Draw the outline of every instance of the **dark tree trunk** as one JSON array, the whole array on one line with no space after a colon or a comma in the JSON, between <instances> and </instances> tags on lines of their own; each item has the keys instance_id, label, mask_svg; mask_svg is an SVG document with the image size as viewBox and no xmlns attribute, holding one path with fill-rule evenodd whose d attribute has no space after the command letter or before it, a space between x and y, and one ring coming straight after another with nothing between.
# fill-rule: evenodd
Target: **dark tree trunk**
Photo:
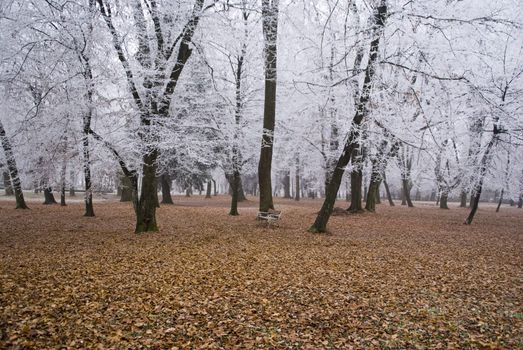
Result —
<instances>
[{"instance_id":1,"label":"dark tree trunk","mask_svg":"<svg viewBox=\"0 0 523 350\"><path fill-rule=\"evenodd\" d=\"M502 189L501 192L498 204L496 210L496 212L499 212L503 199L504 191L504 189Z\"/></svg>"},{"instance_id":2,"label":"dark tree trunk","mask_svg":"<svg viewBox=\"0 0 523 350\"><path fill-rule=\"evenodd\" d=\"M83 117L83 133L82 137L83 155L83 167L85 183L85 195L84 199L85 203L85 211L84 216L89 217L93 217L95 216L93 204L91 169L91 167L89 137L91 129L91 125L93 109L93 77L89 58L83 54L83 57L85 62L84 69L85 67L84 76L89 86L87 90L87 100L89 104L88 110Z\"/></svg>"},{"instance_id":3,"label":"dark tree trunk","mask_svg":"<svg viewBox=\"0 0 523 350\"><path fill-rule=\"evenodd\" d=\"M301 193L300 184L300 176L298 172L295 176L295 195L294 197L295 201L300 201L300 191Z\"/></svg>"},{"instance_id":4,"label":"dark tree trunk","mask_svg":"<svg viewBox=\"0 0 523 350\"><path fill-rule=\"evenodd\" d=\"M127 177L128 176L122 175L120 178L120 194L121 192L120 202L128 202L133 201L133 195L132 180Z\"/></svg>"},{"instance_id":5,"label":"dark tree trunk","mask_svg":"<svg viewBox=\"0 0 523 350\"><path fill-rule=\"evenodd\" d=\"M464 191L462 191L460 195L460 207L462 208L466 208L467 204L467 193Z\"/></svg>"},{"instance_id":6,"label":"dark tree trunk","mask_svg":"<svg viewBox=\"0 0 523 350\"><path fill-rule=\"evenodd\" d=\"M374 180L373 181L371 176L371 181L368 188L366 205L365 208L366 210L371 212L375 212L376 208L376 204L378 204L379 194L379 187L382 181L378 178Z\"/></svg>"},{"instance_id":7,"label":"dark tree trunk","mask_svg":"<svg viewBox=\"0 0 523 350\"><path fill-rule=\"evenodd\" d=\"M11 180L11 184L13 188L15 194L16 202L16 209L28 209L28 206L26 205L19 176L18 169L11 144L11 143L6 134L5 130L1 121L0 122L0 142L1 142L7 164L7 166Z\"/></svg>"},{"instance_id":8,"label":"dark tree trunk","mask_svg":"<svg viewBox=\"0 0 523 350\"><path fill-rule=\"evenodd\" d=\"M89 129L84 132L83 143L83 150L84 162L83 166L85 183L85 199L84 197L85 205L85 211L84 216L89 217L93 217L95 216L93 204L93 198L92 191L90 158L89 141L88 135ZM88 126L84 126L84 128Z\"/></svg>"},{"instance_id":9,"label":"dark tree trunk","mask_svg":"<svg viewBox=\"0 0 523 350\"><path fill-rule=\"evenodd\" d=\"M359 127L365 117L368 113L367 104L370 96L371 84L375 71L374 66L377 58L379 42L387 14L387 8L384 1L376 10L374 18L375 28L370 46L370 51L362 91L356 108L356 112L352 122L352 128L348 135L340 157L333 171L331 179L327 188L325 200L318 214L314 223L310 229L311 232L316 233L325 232L328 221L332 213L341 181L346 167L350 160L360 135Z\"/></svg>"},{"instance_id":10,"label":"dark tree trunk","mask_svg":"<svg viewBox=\"0 0 523 350\"><path fill-rule=\"evenodd\" d=\"M60 192L60 205L62 206L66 206L66 165L67 163L65 157L62 164L60 187L61 185Z\"/></svg>"},{"instance_id":11,"label":"dark tree trunk","mask_svg":"<svg viewBox=\"0 0 523 350\"><path fill-rule=\"evenodd\" d=\"M214 196L217 196L218 194L218 192L216 180L212 179L214 190Z\"/></svg>"},{"instance_id":12,"label":"dark tree trunk","mask_svg":"<svg viewBox=\"0 0 523 350\"><path fill-rule=\"evenodd\" d=\"M403 190L404 196L408 207L414 207L413 203L412 203L410 194L411 188L412 187L409 183L409 180L405 179L402 180Z\"/></svg>"},{"instance_id":13,"label":"dark tree trunk","mask_svg":"<svg viewBox=\"0 0 523 350\"><path fill-rule=\"evenodd\" d=\"M448 206L448 192L444 191L442 191L440 197L440 206L439 204L440 209L449 209Z\"/></svg>"},{"instance_id":14,"label":"dark tree trunk","mask_svg":"<svg viewBox=\"0 0 523 350\"><path fill-rule=\"evenodd\" d=\"M141 193L136 210L136 227L135 232L137 233L158 231L158 228L156 220L156 211L158 199L157 196L157 178L156 174L157 166L156 162L158 157L158 150L154 149L150 151L150 152L143 156L143 165L142 169L143 175L142 180Z\"/></svg>"},{"instance_id":15,"label":"dark tree trunk","mask_svg":"<svg viewBox=\"0 0 523 350\"><path fill-rule=\"evenodd\" d=\"M14 191L12 186L10 176L8 172L4 170L3 175L3 179L5 191L5 195L8 196L12 196L14 195Z\"/></svg>"},{"instance_id":16,"label":"dark tree trunk","mask_svg":"<svg viewBox=\"0 0 523 350\"><path fill-rule=\"evenodd\" d=\"M239 215L238 210L238 203L239 199L240 191L241 178L239 172L235 171L232 176L229 176L231 180L230 179L230 184L232 191L231 207L230 210L229 215L234 216L235 216Z\"/></svg>"},{"instance_id":17,"label":"dark tree trunk","mask_svg":"<svg viewBox=\"0 0 523 350\"><path fill-rule=\"evenodd\" d=\"M162 204L174 204L173 201L171 194L171 183L172 183L170 175L167 173L165 173L161 175L161 180L160 178L161 183L162 195Z\"/></svg>"},{"instance_id":18,"label":"dark tree trunk","mask_svg":"<svg viewBox=\"0 0 523 350\"><path fill-rule=\"evenodd\" d=\"M351 173L351 202L350 206L347 210L353 213L359 213L363 212L362 199L362 182L363 178L361 169L354 169Z\"/></svg>"},{"instance_id":19,"label":"dark tree trunk","mask_svg":"<svg viewBox=\"0 0 523 350\"><path fill-rule=\"evenodd\" d=\"M291 198L292 198L291 193L291 188L290 190L291 185L290 176L290 170L286 171L283 179L284 191L284 198L288 199Z\"/></svg>"},{"instance_id":20,"label":"dark tree trunk","mask_svg":"<svg viewBox=\"0 0 523 350\"><path fill-rule=\"evenodd\" d=\"M44 191L44 203L42 204L46 205L57 204L57 201L56 201L52 192L52 188L50 187L45 187L43 193Z\"/></svg>"},{"instance_id":21,"label":"dark tree trunk","mask_svg":"<svg viewBox=\"0 0 523 350\"><path fill-rule=\"evenodd\" d=\"M387 141L382 142L376 155L371 158L372 163L372 167L370 183L368 189L366 196L366 204L365 209L371 212L375 212L376 208L376 204L380 202L379 188L381 184L382 180L384 176L386 166L384 156L384 150L387 145ZM394 152L394 146L392 150Z\"/></svg>"},{"instance_id":22,"label":"dark tree trunk","mask_svg":"<svg viewBox=\"0 0 523 350\"><path fill-rule=\"evenodd\" d=\"M294 197L295 201L300 201L301 188L300 179L300 165L299 158L297 155L296 159L295 170L295 195Z\"/></svg>"},{"instance_id":23,"label":"dark tree trunk","mask_svg":"<svg viewBox=\"0 0 523 350\"><path fill-rule=\"evenodd\" d=\"M484 177L486 173L488 164L490 157L490 152L497 142L499 132L501 132L498 128L497 124L494 124L492 137L487 146L485 152L482 157L480 162L479 177L478 182L472 191L471 200L471 210L468 217L465 221L465 224L470 225L472 222L477 211L482 191Z\"/></svg>"},{"instance_id":24,"label":"dark tree trunk","mask_svg":"<svg viewBox=\"0 0 523 350\"><path fill-rule=\"evenodd\" d=\"M210 179L207 183L206 193L206 197L204 198L212 198L212 182Z\"/></svg>"},{"instance_id":25,"label":"dark tree trunk","mask_svg":"<svg viewBox=\"0 0 523 350\"><path fill-rule=\"evenodd\" d=\"M71 169L70 172L70 181L69 194L70 196L74 196L76 195L75 190L76 175L74 170Z\"/></svg>"},{"instance_id":26,"label":"dark tree trunk","mask_svg":"<svg viewBox=\"0 0 523 350\"><path fill-rule=\"evenodd\" d=\"M472 222L475 215L477 211L482 190L482 184L481 184L477 186L476 191L471 195L470 204L471 210L469 214L469 215L465 221L465 224L470 225Z\"/></svg>"},{"instance_id":27,"label":"dark tree trunk","mask_svg":"<svg viewBox=\"0 0 523 350\"><path fill-rule=\"evenodd\" d=\"M192 193L192 187L187 187L185 193L186 191L186 195L185 195L186 197L190 197Z\"/></svg>"},{"instance_id":28,"label":"dark tree trunk","mask_svg":"<svg viewBox=\"0 0 523 350\"><path fill-rule=\"evenodd\" d=\"M387 198L390 206L395 206L395 204L392 198L390 190L387 182L385 178L384 177L383 182L386 192Z\"/></svg>"},{"instance_id":29,"label":"dark tree trunk","mask_svg":"<svg viewBox=\"0 0 523 350\"><path fill-rule=\"evenodd\" d=\"M518 208L522 209L521 208L523 207L523 194L521 195L520 196L518 200Z\"/></svg>"},{"instance_id":30,"label":"dark tree trunk","mask_svg":"<svg viewBox=\"0 0 523 350\"><path fill-rule=\"evenodd\" d=\"M263 131L260 158L258 167L259 187L260 196L259 211L266 212L274 208L272 194L271 172L275 125L277 74L277 41L278 19L278 2L273 0L262 0L262 16L264 40L265 66L265 87L264 108Z\"/></svg>"}]
</instances>

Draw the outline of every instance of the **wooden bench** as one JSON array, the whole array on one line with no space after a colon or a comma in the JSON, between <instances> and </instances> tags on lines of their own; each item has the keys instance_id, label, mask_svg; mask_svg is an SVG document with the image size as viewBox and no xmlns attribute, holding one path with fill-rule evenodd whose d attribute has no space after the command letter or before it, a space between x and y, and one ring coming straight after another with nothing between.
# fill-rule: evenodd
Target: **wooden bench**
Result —
<instances>
[{"instance_id":1,"label":"wooden bench","mask_svg":"<svg viewBox=\"0 0 523 350\"><path fill-rule=\"evenodd\" d=\"M267 223L268 228L269 227L277 223L281 218L281 211L271 211L267 212L258 212L257 217L258 221Z\"/></svg>"}]
</instances>

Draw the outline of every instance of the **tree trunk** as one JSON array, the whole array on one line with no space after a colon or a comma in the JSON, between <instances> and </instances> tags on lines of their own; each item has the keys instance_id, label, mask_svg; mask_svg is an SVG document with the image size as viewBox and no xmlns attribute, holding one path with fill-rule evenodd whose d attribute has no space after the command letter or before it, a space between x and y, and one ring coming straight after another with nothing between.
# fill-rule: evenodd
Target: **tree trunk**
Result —
<instances>
[{"instance_id":1,"label":"tree trunk","mask_svg":"<svg viewBox=\"0 0 523 350\"><path fill-rule=\"evenodd\" d=\"M156 174L157 166L156 162L158 157L158 150L154 149L143 156L143 165L142 169L143 175L142 180L141 193L136 210L136 227L135 232L137 233L158 231L158 228L156 220L157 188L157 178Z\"/></svg>"},{"instance_id":2,"label":"tree trunk","mask_svg":"<svg viewBox=\"0 0 523 350\"><path fill-rule=\"evenodd\" d=\"M5 195L8 196L12 196L14 195L14 191L12 186L11 184L11 180L8 172L4 170L3 175L3 179L5 191Z\"/></svg>"},{"instance_id":3,"label":"tree trunk","mask_svg":"<svg viewBox=\"0 0 523 350\"><path fill-rule=\"evenodd\" d=\"M85 195L84 199L85 203L85 211L84 216L89 217L93 217L95 216L93 204L92 186L91 179L90 154L89 145L88 132L85 132L83 139L83 151L84 161L83 165L85 184Z\"/></svg>"},{"instance_id":4,"label":"tree trunk","mask_svg":"<svg viewBox=\"0 0 523 350\"><path fill-rule=\"evenodd\" d=\"M448 206L448 192L446 191L442 191L440 197L440 209L449 209Z\"/></svg>"},{"instance_id":5,"label":"tree trunk","mask_svg":"<svg viewBox=\"0 0 523 350\"><path fill-rule=\"evenodd\" d=\"M474 188L472 192L471 199L471 210L468 217L465 221L465 224L470 225L472 222L477 211L482 191L484 177L486 173L488 164L490 157L490 153L492 149L497 142L498 134L501 132L498 128L497 124L494 124L492 137L487 146L484 154L480 162L479 174L479 178L478 182Z\"/></svg>"},{"instance_id":6,"label":"tree trunk","mask_svg":"<svg viewBox=\"0 0 523 350\"><path fill-rule=\"evenodd\" d=\"M363 178L361 169L354 169L351 173L351 202L350 206L347 210L353 213L359 213L363 212L362 199L362 182Z\"/></svg>"},{"instance_id":7,"label":"tree trunk","mask_svg":"<svg viewBox=\"0 0 523 350\"><path fill-rule=\"evenodd\" d=\"M502 189L501 192L498 204L496 210L496 212L499 212L503 199L504 191L504 189Z\"/></svg>"},{"instance_id":8,"label":"tree trunk","mask_svg":"<svg viewBox=\"0 0 523 350\"><path fill-rule=\"evenodd\" d=\"M365 208L366 210L371 212L375 212L376 208L377 200L379 197L379 187L382 181L378 178L373 180L371 176L371 181L368 188L366 205Z\"/></svg>"},{"instance_id":9,"label":"tree trunk","mask_svg":"<svg viewBox=\"0 0 523 350\"><path fill-rule=\"evenodd\" d=\"M366 204L365 209L371 212L375 212L376 208L376 204L379 203L379 190L385 169L384 150L387 145L386 141L382 142L376 155L371 158L372 163L372 167L370 183L368 189L366 196Z\"/></svg>"},{"instance_id":10,"label":"tree trunk","mask_svg":"<svg viewBox=\"0 0 523 350\"><path fill-rule=\"evenodd\" d=\"M300 179L300 167L299 156L296 156L295 171L295 195L294 197L295 201L300 201L301 188Z\"/></svg>"},{"instance_id":11,"label":"tree trunk","mask_svg":"<svg viewBox=\"0 0 523 350\"><path fill-rule=\"evenodd\" d=\"M70 181L69 194L70 196L74 196L76 195L75 190L76 175L74 170L71 169L70 172Z\"/></svg>"},{"instance_id":12,"label":"tree trunk","mask_svg":"<svg viewBox=\"0 0 523 350\"><path fill-rule=\"evenodd\" d=\"M67 164L67 160L64 155L64 158L62 162L61 176L60 183L60 205L62 206L66 206L66 200L65 196L66 190L66 173L67 169L66 168Z\"/></svg>"},{"instance_id":13,"label":"tree trunk","mask_svg":"<svg viewBox=\"0 0 523 350\"><path fill-rule=\"evenodd\" d=\"M132 180L127 177L128 176L122 175L120 178L120 194L121 192L120 202L129 202L133 200L133 195Z\"/></svg>"},{"instance_id":14,"label":"tree trunk","mask_svg":"<svg viewBox=\"0 0 523 350\"><path fill-rule=\"evenodd\" d=\"M405 198L406 204L407 202L408 207L414 207L414 206L411 200L410 191L412 186L409 184L409 180L407 179L402 179L403 193Z\"/></svg>"},{"instance_id":15,"label":"tree trunk","mask_svg":"<svg viewBox=\"0 0 523 350\"><path fill-rule=\"evenodd\" d=\"M207 183L206 193L206 197L204 198L212 198L212 182L210 179Z\"/></svg>"},{"instance_id":16,"label":"tree trunk","mask_svg":"<svg viewBox=\"0 0 523 350\"><path fill-rule=\"evenodd\" d=\"M355 115L352 121L352 126L347 138L342 152L334 170L326 192L325 200L318 214L314 223L309 231L315 233L325 232L327 224L332 212L345 169L351 158L360 135L359 127L368 113L367 104L370 96L371 84L375 71L374 67L377 57L380 37L384 27L387 14L386 2L382 2L374 14L374 20L375 28L370 46L370 51L363 86L356 109Z\"/></svg>"},{"instance_id":17,"label":"tree trunk","mask_svg":"<svg viewBox=\"0 0 523 350\"><path fill-rule=\"evenodd\" d=\"M1 120L0 121L0 140L5 156L9 173L11 180L11 184L13 188L15 194L16 202L16 209L28 209L28 206L26 205L19 176L18 169L14 155L11 143L7 136Z\"/></svg>"},{"instance_id":18,"label":"tree trunk","mask_svg":"<svg viewBox=\"0 0 523 350\"><path fill-rule=\"evenodd\" d=\"M462 191L460 195L460 207L462 208L466 208L467 204L467 193L464 191Z\"/></svg>"},{"instance_id":19,"label":"tree trunk","mask_svg":"<svg viewBox=\"0 0 523 350\"><path fill-rule=\"evenodd\" d=\"M165 173L161 175L160 179L161 183L162 195L162 204L174 204L173 201L171 194L171 185L172 181L170 175L167 173Z\"/></svg>"},{"instance_id":20,"label":"tree trunk","mask_svg":"<svg viewBox=\"0 0 523 350\"><path fill-rule=\"evenodd\" d=\"M233 216L237 216L239 215L238 210L238 205L240 190L241 178L239 172L235 171L231 177L230 175L231 181L230 179L230 184L232 191L231 207L230 210L229 215Z\"/></svg>"},{"instance_id":21,"label":"tree trunk","mask_svg":"<svg viewBox=\"0 0 523 350\"><path fill-rule=\"evenodd\" d=\"M277 74L277 41L278 19L278 1L274 0L262 0L262 16L264 40L265 68L265 87L264 108L263 131L262 140L258 170L260 196L259 211L266 212L270 209L274 209L272 194L271 172L275 125Z\"/></svg>"},{"instance_id":22,"label":"tree trunk","mask_svg":"<svg viewBox=\"0 0 523 350\"><path fill-rule=\"evenodd\" d=\"M523 194L519 196L518 203L518 207L520 210L523 206Z\"/></svg>"},{"instance_id":23,"label":"tree trunk","mask_svg":"<svg viewBox=\"0 0 523 350\"><path fill-rule=\"evenodd\" d=\"M290 176L290 170L286 171L283 179L284 191L284 198L288 199L291 198L292 198L291 193L291 188L290 190L291 185Z\"/></svg>"},{"instance_id":24,"label":"tree trunk","mask_svg":"<svg viewBox=\"0 0 523 350\"><path fill-rule=\"evenodd\" d=\"M383 182L386 192L387 198L390 206L395 206L395 204L392 198L390 190L387 182L385 178L384 177Z\"/></svg>"},{"instance_id":25,"label":"tree trunk","mask_svg":"<svg viewBox=\"0 0 523 350\"><path fill-rule=\"evenodd\" d=\"M186 191L186 195L185 195L186 197L190 197L192 193L192 187L187 187L185 193Z\"/></svg>"},{"instance_id":26,"label":"tree trunk","mask_svg":"<svg viewBox=\"0 0 523 350\"><path fill-rule=\"evenodd\" d=\"M57 201L56 201L52 192L52 188L50 187L45 187L43 193L44 191L44 203L42 204L46 205L57 204Z\"/></svg>"},{"instance_id":27,"label":"tree trunk","mask_svg":"<svg viewBox=\"0 0 523 350\"><path fill-rule=\"evenodd\" d=\"M214 196L217 196L218 194L218 192L216 180L212 179L212 180L214 187Z\"/></svg>"}]
</instances>

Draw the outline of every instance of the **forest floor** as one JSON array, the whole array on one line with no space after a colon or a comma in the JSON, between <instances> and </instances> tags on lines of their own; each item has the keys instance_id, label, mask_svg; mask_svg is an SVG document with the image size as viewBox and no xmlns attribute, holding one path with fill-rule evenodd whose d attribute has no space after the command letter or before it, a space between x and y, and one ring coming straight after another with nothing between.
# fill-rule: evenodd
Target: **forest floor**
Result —
<instances>
[{"instance_id":1,"label":"forest floor","mask_svg":"<svg viewBox=\"0 0 523 350\"><path fill-rule=\"evenodd\" d=\"M493 206L482 205L472 226L461 224L469 211L451 206L451 210L441 210L427 203L414 208L379 206L377 213L331 217L329 235L314 235L307 232L320 206L320 201L277 200L277 208L283 211L280 227L266 228L256 222L257 203L254 199L241 205L239 217L228 217L228 197L216 197L207 200L197 196L191 198L175 197L176 206L161 206L158 211L159 233L137 235L133 233L133 213L131 205L108 198L95 204L96 218L84 218L81 203L72 203L66 207L42 205L32 200L28 211L14 210L13 200L0 199L0 349L9 349L328 349L523 349L523 210L505 207L495 214Z\"/></svg>"}]
</instances>

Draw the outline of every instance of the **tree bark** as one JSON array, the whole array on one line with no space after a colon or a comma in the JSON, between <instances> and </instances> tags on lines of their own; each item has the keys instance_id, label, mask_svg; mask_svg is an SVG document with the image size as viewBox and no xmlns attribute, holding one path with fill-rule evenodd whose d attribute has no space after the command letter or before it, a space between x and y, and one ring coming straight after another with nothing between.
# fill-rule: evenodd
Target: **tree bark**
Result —
<instances>
[{"instance_id":1,"label":"tree bark","mask_svg":"<svg viewBox=\"0 0 523 350\"><path fill-rule=\"evenodd\" d=\"M212 198L212 182L210 179L207 183L206 193L206 197L204 198Z\"/></svg>"},{"instance_id":2,"label":"tree bark","mask_svg":"<svg viewBox=\"0 0 523 350\"><path fill-rule=\"evenodd\" d=\"M523 194L519 196L518 203L518 207L520 210L523 206Z\"/></svg>"},{"instance_id":3,"label":"tree bark","mask_svg":"<svg viewBox=\"0 0 523 350\"><path fill-rule=\"evenodd\" d=\"M386 192L387 198L390 206L395 206L395 204L392 198L390 190L387 182L385 178L384 177L383 182Z\"/></svg>"},{"instance_id":4,"label":"tree bark","mask_svg":"<svg viewBox=\"0 0 523 350\"><path fill-rule=\"evenodd\" d=\"M230 183L230 184L232 191L231 207L230 210L229 215L233 216L237 216L239 215L238 210L238 205L240 189L241 180L239 172L235 171L230 177L231 178Z\"/></svg>"},{"instance_id":5,"label":"tree bark","mask_svg":"<svg viewBox=\"0 0 523 350\"><path fill-rule=\"evenodd\" d=\"M462 191L460 195L460 207L462 208L466 208L467 204L467 192L463 191Z\"/></svg>"},{"instance_id":6,"label":"tree bark","mask_svg":"<svg viewBox=\"0 0 523 350\"><path fill-rule=\"evenodd\" d=\"M45 187L43 193L44 191L44 205L48 205L57 204L57 202L52 192L52 188L50 187Z\"/></svg>"},{"instance_id":7,"label":"tree bark","mask_svg":"<svg viewBox=\"0 0 523 350\"><path fill-rule=\"evenodd\" d=\"M471 199L471 210L468 217L467 217L464 224L470 225L472 222L477 211L482 191L484 177L486 173L491 151L497 142L498 135L500 132L498 129L497 124L494 124L493 135L487 146L484 154L480 162L479 177L478 183L477 183L472 192Z\"/></svg>"},{"instance_id":8,"label":"tree bark","mask_svg":"<svg viewBox=\"0 0 523 350\"><path fill-rule=\"evenodd\" d=\"M75 171L71 169L69 174L70 180L69 194L70 196L74 196L76 195L75 190L75 184L76 180Z\"/></svg>"},{"instance_id":9,"label":"tree bark","mask_svg":"<svg viewBox=\"0 0 523 350\"><path fill-rule=\"evenodd\" d=\"M414 207L413 203L412 202L410 194L411 188L412 187L409 183L409 180L407 179L402 179L403 192L405 200L409 208L410 207Z\"/></svg>"},{"instance_id":10,"label":"tree bark","mask_svg":"<svg viewBox=\"0 0 523 350\"><path fill-rule=\"evenodd\" d=\"M14 195L14 191L12 186L10 176L8 172L4 170L3 174L3 178L5 193L6 196L12 196Z\"/></svg>"},{"instance_id":11,"label":"tree bark","mask_svg":"<svg viewBox=\"0 0 523 350\"><path fill-rule=\"evenodd\" d=\"M351 173L351 202L350 206L347 210L353 213L359 213L363 212L362 199L362 183L363 179L362 170L358 168L359 169L354 169Z\"/></svg>"},{"instance_id":12,"label":"tree bark","mask_svg":"<svg viewBox=\"0 0 523 350\"><path fill-rule=\"evenodd\" d=\"M375 71L374 66L377 58L379 43L382 31L384 27L387 14L387 8L384 0L379 7L375 10L374 21L375 29L373 34L373 39L370 45L370 52L362 90L353 120L351 129L346 139L343 150L333 171L331 179L327 188L325 199L321 209L317 216L315 221L309 231L315 233L326 232L326 227L333 210L339 188L345 169L351 158L360 135L360 127L364 118L368 113L367 106L370 96L371 84Z\"/></svg>"},{"instance_id":13,"label":"tree bark","mask_svg":"<svg viewBox=\"0 0 523 350\"><path fill-rule=\"evenodd\" d=\"M448 192L444 191L443 190L440 196L440 204L439 208L442 209L449 209L448 206Z\"/></svg>"},{"instance_id":14,"label":"tree bark","mask_svg":"<svg viewBox=\"0 0 523 350\"><path fill-rule=\"evenodd\" d=\"M140 197L138 201L138 206L136 209L136 216L137 216L135 232L138 233L159 231L156 220L157 188L157 178L156 174L157 166L156 162L159 154L157 150L154 149L143 156L143 162L142 173L143 173Z\"/></svg>"},{"instance_id":15,"label":"tree bark","mask_svg":"<svg viewBox=\"0 0 523 350\"><path fill-rule=\"evenodd\" d=\"M262 0L262 16L264 40L265 68L265 87L264 108L263 131L262 140L258 170L260 196L259 211L266 212L270 209L274 209L272 194L272 184L271 177L274 136L275 127L277 72L277 42L278 20L278 0Z\"/></svg>"},{"instance_id":16,"label":"tree bark","mask_svg":"<svg viewBox=\"0 0 523 350\"><path fill-rule=\"evenodd\" d=\"M85 195L84 199L85 205L85 210L84 217L93 217L95 216L93 204L92 186L91 179L91 166L90 153L89 136L91 127L92 111L92 107L90 104L88 112L84 115L83 122L83 133L82 137L83 155L83 166L85 185ZM88 89L88 103L91 104L93 103L92 98L92 92ZM90 73L90 69L89 67L89 75Z\"/></svg>"},{"instance_id":17,"label":"tree bark","mask_svg":"<svg viewBox=\"0 0 523 350\"><path fill-rule=\"evenodd\" d=\"M366 205L365 208L366 210L371 212L375 212L376 208L376 204L378 204L379 192L379 187L381 183L381 179L374 180L373 182L372 178L368 188Z\"/></svg>"},{"instance_id":18,"label":"tree bark","mask_svg":"<svg viewBox=\"0 0 523 350\"><path fill-rule=\"evenodd\" d=\"M284 198L288 199L292 198L291 193L291 188L290 190L291 185L290 174L290 170L287 170L284 175L283 181L284 189Z\"/></svg>"},{"instance_id":19,"label":"tree bark","mask_svg":"<svg viewBox=\"0 0 523 350\"><path fill-rule=\"evenodd\" d=\"M127 176L123 175L121 175L120 180L120 191L121 195L120 198L120 202L129 202L133 200L133 194L132 181Z\"/></svg>"},{"instance_id":20,"label":"tree bark","mask_svg":"<svg viewBox=\"0 0 523 350\"><path fill-rule=\"evenodd\" d=\"M2 145L4 152L11 181L12 186L15 194L16 202L16 209L28 209L28 206L26 205L19 176L18 169L14 155L11 143L6 134L3 124L0 119L0 141Z\"/></svg>"},{"instance_id":21,"label":"tree bark","mask_svg":"<svg viewBox=\"0 0 523 350\"><path fill-rule=\"evenodd\" d=\"M501 192L498 204L496 210L496 212L499 212L500 210L501 205L503 200L504 190L503 188L501 191Z\"/></svg>"},{"instance_id":22,"label":"tree bark","mask_svg":"<svg viewBox=\"0 0 523 350\"><path fill-rule=\"evenodd\" d=\"M212 179L214 191L214 196L217 196L218 194L218 192L216 180Z\"/></svg>"},{"instance_id":23,"label":"tree bark","mask_svg":"<svg viewBox=\"0 0 523 350\"><path fill-rule=\"evenodd\" d=\"M300 179L300 167L299 156L296 156L295 171L295 195L294 197L295 201L300 201L301 188Z\"/></svg>"},{"instance_id":24,"label":"tree bark","mask_svg":"<svg viewBox=\"0 0 523 350\"><path fill-rule=\"evenodd\" d=\"M66 170L67 164L67 160L65 156L62 162L61 176L60 183L60 205L62 206L66 206L66 196L65 198L66 190L66 174L67 168Z\"/></svg>"},{"instance_id":25,"label":"tree bark","mask_svg":"<svg viewBox=\"0 0 523 350\"><path fill-rule=\"evenodd\" d=\"M171 185L172 181L170 175L167 173L165 173L161 175L161 180L160 178L161 183L162 195L162 204L174 204L173 201L171 194Z\"/></svg>"}]
</instances>

